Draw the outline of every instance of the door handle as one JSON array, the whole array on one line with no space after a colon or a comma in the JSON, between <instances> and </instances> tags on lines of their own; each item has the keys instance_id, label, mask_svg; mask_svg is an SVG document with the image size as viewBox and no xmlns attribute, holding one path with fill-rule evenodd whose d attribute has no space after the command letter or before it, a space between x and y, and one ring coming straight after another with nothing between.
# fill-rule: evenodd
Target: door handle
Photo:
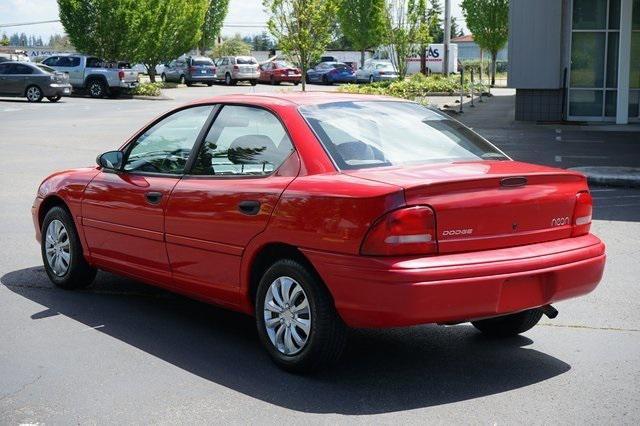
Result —
<instances>
[{"instance_id":1,"label":"door handle","mask_svg":"<svg viewBox=\"0 0 640 426\"><path fill-rule=\"evenodd\" d=\"M242 213L248 215L256 215L259 213L261 204L259 201L251 200L247 200L240 202L238 205L238 210Z\"/></svg>"},{"instance_id":2,"label":"door handle","mask_svg":"<svg viewBox=\"0 0 640 426\"><path fill-rule=\"evenodd\" d=\"M145 197L148 203L153 204L158 204L161 202L163 194L160 192L147 192L146 194L145 192Z\"/></svg>"}]
</instances>

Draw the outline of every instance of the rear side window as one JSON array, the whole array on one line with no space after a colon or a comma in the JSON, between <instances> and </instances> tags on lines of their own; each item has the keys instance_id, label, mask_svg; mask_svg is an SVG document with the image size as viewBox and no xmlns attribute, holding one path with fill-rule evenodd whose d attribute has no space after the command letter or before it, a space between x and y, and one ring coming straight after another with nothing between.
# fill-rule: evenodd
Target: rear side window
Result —
<instances>
[{"instance_id":1,"label":"rear side window","mask_svg":"<svg viewBox=\"0 0 640 426\"><path fill-rule=\"evenodd\" d=\"M92 68L99 68L103 66L102 62L99 58L95 58L91 57L93 58L87 58L87 65L85 66ZM77 58L78 60L79 62L79 58ZM76 66L78 65L73 65Z\"/></svg>"},{"instance_id":2,"label":"rear side window","mask_svg":"<svg viewBox=\"0 0 640 426\"><path fill-rule=\"evenodd\" d=\"M54 66L61 67L76 67L80 65L80 58L78 57L60 56L57 60ZM45 65L49 65L48 63Z\"/></svg>"},{"instance_id":3,"label":"rear side window","mask_svg":"<svg viewBox=\"0 0 640 426\"><path fill-rule=\"evenodd\" d=\"M11 74L15 75L18 74L20 75L33 74L34 70L30 67L26 65L20 64L13 64L13 66L9 69L7 74Z\"/></svg>"},{"instance_id":4,"label":"rear side window","mask_svg":"<svg viewBox=\"0 0 640 426\"><path fill-rule=\"evenodd\" d=\"M280 121L271 113L263 109L250 107L229 105L223 107L207 135L199 152L192 173L196 175L267 175L275 171L289 155L293 149L291 142Z\"/></svg>"}]
</instances>

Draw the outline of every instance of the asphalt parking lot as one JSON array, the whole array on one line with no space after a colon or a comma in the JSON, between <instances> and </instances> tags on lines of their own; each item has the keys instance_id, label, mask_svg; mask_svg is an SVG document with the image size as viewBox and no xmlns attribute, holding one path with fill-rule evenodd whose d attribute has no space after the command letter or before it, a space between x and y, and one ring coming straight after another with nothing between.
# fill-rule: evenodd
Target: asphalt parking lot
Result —
<instances>
[{"instance_id":1,"label":"asphalt parking lot","mask_svg":"<svg viewBox=\"0 0 640 426\"><path fill-rule=\"evenodd\" d=\"M215 93L288 90L293 86L212 86L168 90L171 100L65 98L58 103L29 104L21 99L0 98L0 233L4 253L0 260L0 424L38 423L51 424L287 423L518 424L639 424L640 418L640 189L592 188L596 201L593 231L607 243L608 261L603 282L591 295L557 304L561 315L516 338L501 342L484 338L468 325L443 327L431 325L382 331L354 330L345 357L335 369L310 377L288 375L275 367L261 348L251 318L192 301L102 272L87 291L69 292L53 288L44 273L29 211L39 181L54 170L93 164L97 154L117 147L132 133L155 116L179 104ZM495 141L516 159L530 157L513 138ZM502 133L487 122L476 129L490 137ZM313 90L334 89L312 85Z\"/></svg>"}]
</instances>

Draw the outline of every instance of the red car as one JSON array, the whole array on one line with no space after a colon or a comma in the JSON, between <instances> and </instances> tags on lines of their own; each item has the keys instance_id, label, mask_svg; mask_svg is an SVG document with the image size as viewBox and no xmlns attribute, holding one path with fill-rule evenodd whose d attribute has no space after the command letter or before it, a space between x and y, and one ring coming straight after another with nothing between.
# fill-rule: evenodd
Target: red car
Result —
<instances>
[{"instance_id":1,"label":"red car","mask_svg":"<svg viewBox=\"0 0 640 426\"><path fill-rule=\"evenodd\" d=\"M262 64L259 68L260 75L258 81L262 83L269 83L272 85L280 84L282 82L288 82L297 85L301 82L301 70L290 63L285 61L278 60Z\"/></svg>"},{"instance_id":2,"label":"red car","mask_svg":"<svg viewBox=\"0 0 640 426\"><path fill-rule=\"evenodd\" d=\"M429 323L451 324L469 321L485 334L507 337L532 328L545 313L552 318L558 312L549 304L591 292L601 279L605 262L605 245L590 232L592 201L584 176L573 172L514 161L467 127L437 111L394 98L318 93L219 96L181 107L159 117L130 138L121 148L98 156L98 166L69 170L50 175L40 186L31 212L48 277L60 287L70 289L89 286L99 268L255 316L260 338L273 359L286 370L310 371L336 360L344 347L348 327L393 327Z\"/></svg>"}]
</instances>

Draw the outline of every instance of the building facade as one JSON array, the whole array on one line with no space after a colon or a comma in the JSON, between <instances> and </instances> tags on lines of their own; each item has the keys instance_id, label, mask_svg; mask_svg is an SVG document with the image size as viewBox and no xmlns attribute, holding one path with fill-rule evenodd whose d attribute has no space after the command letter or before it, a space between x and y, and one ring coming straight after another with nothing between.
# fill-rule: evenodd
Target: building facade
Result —
<instances>
[{"instance_id":1,"label":"building facade","mask_svg":"<svg viewBox=\"0 0 640 426\"><path fill-rule=\"evenodd\" d=\"M611 121L621 124L640 121L640 0L510 0L509 70L508 85L516 89L516 120L557 121Z\"/></svg>"},{"instance_id":2,"label":"building facade","mask_svg":"<svg viewBox=\"0 0 640 426\"><path fill-rule=\"evenodd\" d=\"M489 52L481 50L479 46L473 41L473 35L469 34L451 39L451 43L458 45L458 58L460 61L469 60L479 60L482 59L491 61L491 56ZM508 50L506 46L497 53L497 61L504 61L508 60Z\"/></svg>"}]
</instances>

